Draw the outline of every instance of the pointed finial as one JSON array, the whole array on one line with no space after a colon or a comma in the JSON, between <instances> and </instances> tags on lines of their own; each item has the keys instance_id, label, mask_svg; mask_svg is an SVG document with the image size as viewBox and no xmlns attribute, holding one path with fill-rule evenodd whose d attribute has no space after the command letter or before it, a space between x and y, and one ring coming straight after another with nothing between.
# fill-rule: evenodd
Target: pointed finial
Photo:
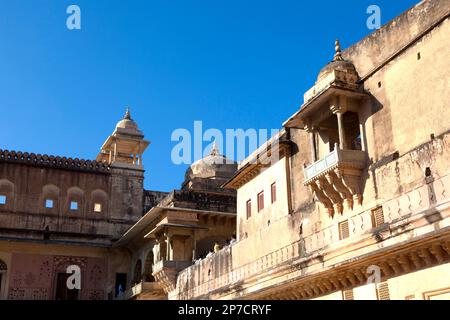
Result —
<instances>
[{"instance_id":1,"label":"pointed finial","mask_svg":"<svg viewBox=\"0 0 450 320\"><path fill-rule=\"evenodd\" d=\"M214 140L213 145L211 150L210 155L217 156L215 155L219 155L219 151L216 143L216 140Z\"/></svg>"},{"instance_id":2,"label":"pointed finial","mask_svg":"<svg viewBox=\"0 0 450 320\"><path fill-rule=\"evenodd\" d=\"M125 119L131 120L131 117L130 112L128 107L127 106L126 111L124 118Z\"/></svg>"},{"instance_id":3,"label":"pointed finial","mask_svg":"<svg viewBox=\"0 0 450 320\"><path fill-rule=\"evenodd\" d=\"M333 61L342 61L343 59L341 54L342 52L341 53L341 48L339 40L336 40L335 43L335 53Z\"/></svg>"}]
</instances>

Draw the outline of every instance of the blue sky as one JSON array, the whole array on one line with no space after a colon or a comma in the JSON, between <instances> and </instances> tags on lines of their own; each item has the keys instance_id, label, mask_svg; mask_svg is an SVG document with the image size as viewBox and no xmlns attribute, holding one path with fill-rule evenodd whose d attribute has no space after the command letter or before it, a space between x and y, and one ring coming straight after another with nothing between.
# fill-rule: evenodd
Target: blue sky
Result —
<instances>
[{"instance_id":1,"label":"blue sky","mask_svg":"<svg viewBox=\"0 0 450 320\"><path fill-rule=\"evenodd\" d=\"M388 0L295 1L279 0L275 1L213 0L195 1L169 0L57 0L0 0L0 148L4 149L94 159L104 141L124 114L125 106L130 106L133 117L152 143L145 154L144 161L146 171L145 188L168 191L180 187L187 165L173 165L170 152L176 143L171 141L171 134L177 127L192 130L195 120L203 120L203 128L244 128L268 129L277 128L302 105L304 92L312 86L319 70L332 58L335 38L339 38L344 49L372 32L366 28L366 8L373 3L381 8L383 25L419 1L407 0L396 1ZM71 3L81 7L82 30L69 31L66 27L66 9Z\"/></svg>"}]
</instances>

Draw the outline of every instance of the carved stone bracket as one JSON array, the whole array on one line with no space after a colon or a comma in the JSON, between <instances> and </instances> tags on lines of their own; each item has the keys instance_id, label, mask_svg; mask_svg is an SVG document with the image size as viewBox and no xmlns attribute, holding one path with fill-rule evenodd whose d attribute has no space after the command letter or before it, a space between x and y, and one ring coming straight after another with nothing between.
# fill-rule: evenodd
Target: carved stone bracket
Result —
<instances>
[{"instance_id":1,"label":"carved stone bracket","mask_svg":"<svg viewBox=\"0 0 450 320\"><path fill-rule=\"evenodd\" d=\"M306 180L304 184L308 186L319 202L323 204L331 217L337 212L342 214L344 209L344 203L351 211L356 203L362 205L362 192L360 187L362 171L365 165L365 153L361 151L336 149L335 151L305 169L305 174Z\"/></svg>"}]
</instances>

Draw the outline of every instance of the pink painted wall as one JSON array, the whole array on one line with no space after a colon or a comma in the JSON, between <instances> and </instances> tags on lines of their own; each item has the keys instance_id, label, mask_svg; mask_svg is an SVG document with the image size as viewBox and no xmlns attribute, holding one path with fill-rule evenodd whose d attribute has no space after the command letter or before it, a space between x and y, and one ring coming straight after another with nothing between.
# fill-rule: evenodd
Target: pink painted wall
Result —
<instances>
[{"instance_id":1,"label":"pink painted wall","mask_svg":"<svg viewBox=\"0 0 450 320\"><path fill-rule=\"evenodd\" d=\"M13 253L11 261L11 272L9 286L8 299L13 300L50 300L55 299L56 283L57 274L66 272L67 265L78 265L81 270L81 288L80 299L87 300L91 300L106 299L106 286L107 268L106 259L87 257L61 256L49 255Z\"/></svg>"}]
</instances>

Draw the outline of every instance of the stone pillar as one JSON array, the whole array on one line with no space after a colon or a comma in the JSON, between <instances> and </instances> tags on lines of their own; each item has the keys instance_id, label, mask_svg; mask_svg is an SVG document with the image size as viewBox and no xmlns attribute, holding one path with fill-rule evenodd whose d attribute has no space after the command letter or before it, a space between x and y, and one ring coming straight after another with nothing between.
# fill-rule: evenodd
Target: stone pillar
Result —
<instances>
[{"instance_id":1,"label":"stone pillar","mask_svg":"<svg viewBox=\"0 0 450 320\"><path fill-rule=\"evenodd\" d=\"M336 113L338 122L339 138L339 143L340 149L347 149L345 137L345 130L343 122L343 113L340 111L339 111Z\"/></svg>"},{"instance_id":2,"label":"stone pillar","mask_svg":"<svg viewBox=\"0 0 450 320\"><path fill-rule=\"evenodd\" d=\"M170 261L171 259L171 254L170 254L172 249L171 246L171 235L168 233L165 234L166 240L166 261Z\"/></svg>"},{"instance_id":3,"label":"stone pillar","mask_svg":"<svg viewBox=\"0 0 450 320\"><path fill-rule=\"evenodd\" d=\"M196 253L196 235L195 230L192 230L192 235L191 237L193 242L192 245L192 261L195 261Z\"/></svg>"},{"instance_id":4,"label":"stone pillar","mask_svg":"<svg viewBox=\"0 0 450 320\"><path fill-rule=\"evenodd\" d=\"M347 107L347 101L346 97L342 96L336 96L332 98L330 109L333 113L334 114L336 114L338 123L339 141L339 145L340 149L347 149L344 123L343 120L343 116L346 111Z\"/></svg>"},{"instance_id":5,"label":"stone pillar","mask_svg":"<svg viewBox=\"0 0 450 320\"><path fill-rule=\"evenodd\" d=\"M310 124L309 124L305 126L305 131L309 133L310 137L311 152L311 156L312 160L313 163L317 161L317 157L316 142L315 132L317 131L315 127Z\"/></svg>"}]
</instances>

